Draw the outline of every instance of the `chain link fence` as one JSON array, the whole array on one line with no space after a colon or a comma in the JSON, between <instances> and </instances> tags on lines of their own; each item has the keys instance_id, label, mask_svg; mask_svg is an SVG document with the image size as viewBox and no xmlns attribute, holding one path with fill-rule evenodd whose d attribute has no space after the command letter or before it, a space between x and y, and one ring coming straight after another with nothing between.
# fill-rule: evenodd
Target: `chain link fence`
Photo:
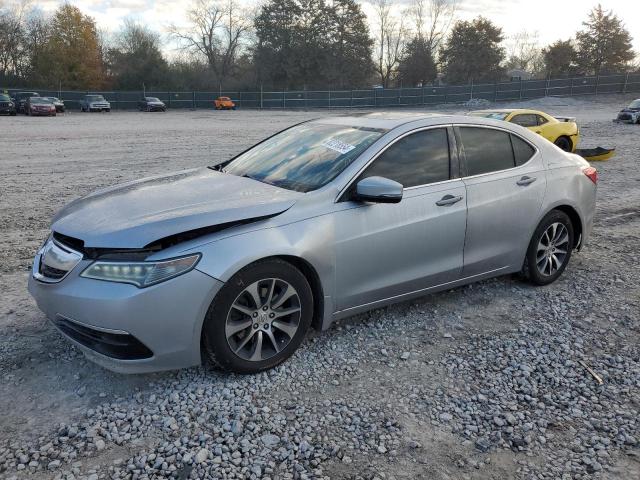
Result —
<instances>
[{"instance_id":1,"label":"chain link fence","mask_svg":"<svg viewBox=\"0 0 640 480\"><path fill-rule=\"evenodd\" d=\"M60 98L69 109L79 109L79 101L85 94L101 94L111 103L112 110L132 110L138 108L138 102L145 96L157 97L165 103L168 108L211 109L216 98L220 96L230 97L239 108L264 109L350 108L381 108L434 105L452 103L462 103L472 99L482 99L490 101L508 101L538 98L548 96L566 96L640 92L640 73L617 74L557 79L540 79L455 86L427 86L419 88L376 88L370 89L313 91L307 90L289 91L232 91L222 90L215 92L182 91L71 91L35 90L42 96L54 96ZM8 89L11 95L24 89Z\"/></svg>"}]
</instances>

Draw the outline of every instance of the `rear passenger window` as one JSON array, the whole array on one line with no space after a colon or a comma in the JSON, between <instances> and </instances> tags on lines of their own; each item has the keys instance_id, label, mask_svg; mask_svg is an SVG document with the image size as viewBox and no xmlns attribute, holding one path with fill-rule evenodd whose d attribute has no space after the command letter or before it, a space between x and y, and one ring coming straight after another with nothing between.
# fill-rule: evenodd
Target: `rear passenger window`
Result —
<instances>
[{"instance_id":1,"label":"rear passenger window","mask_svg":"<svg viewBox=\"0 0 640 480\"><path fill-rule=\"evenodd\" d=\"M436 128L411 134L399 140L382 153L365 172L362 177L381 176L399 182L405 188L443 181L450 179L449 162L449 148L447 132L445 128Z\"/></svg>"},{"instance_id":2,"label":"rear passenger window","mask_svg":"<svg viewBox=\"0 0 640 480\"><path fill-rule=\"evenodd\" d=\"M537 115L537 116L538 125L545 125L543 124L547 123L547 119L541 116L542 115Z\"/></svg>"},{"instance_id":3,"label":"rear passenger window","mask_svg":"<svg viewBox=\"0 0 640 480\"><path fill-rule=\"evenodd\" d=\"M515 135L511 135L511 139L515 158L515 163L517 167L524 164L534 155L535 149L531 145Z\"/></svg>"},{"instance_id":4,"label":"rear passenger window","mask_svg":"<svg viewBox=\"0 0 640 480\"><path fill-rule=\"evenodd\" d=\"M460 134L464 150L464 154L466 163L466 172L467 176L475 175L512 168L515 166L514 155L509 133L502 131L488 128L470 127L460 127Z\"/></svg>"},{"instance_id":5,"label":"rear passenger window","mask_svg":"<svg viewBox=\"0 0 640 480\"><path fill-rule=\"evenodd\" d=\"M537 126L537 119L535 114L520 114L512 117L511 123L515 123L524 127L532 127Z\"/></svg>"}]
</instances>

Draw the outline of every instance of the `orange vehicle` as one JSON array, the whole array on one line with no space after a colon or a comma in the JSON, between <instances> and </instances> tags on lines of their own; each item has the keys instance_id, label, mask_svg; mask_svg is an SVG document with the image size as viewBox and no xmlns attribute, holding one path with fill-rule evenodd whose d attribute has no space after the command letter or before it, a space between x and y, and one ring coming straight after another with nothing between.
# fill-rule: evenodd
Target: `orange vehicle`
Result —
<instances>
[{"instance_id":1,"label":"orange vehicle","mask_svg":"<svg viewBox=\"0 0 640 480\"><path fill-rule=\"evenodd\" d=\"M223 110L227 109L235 110L236 106L234 102L232 101L230 97L222 96L221 96L214 100L215 109L218 110Z\"/></svg>"}]
</instances>

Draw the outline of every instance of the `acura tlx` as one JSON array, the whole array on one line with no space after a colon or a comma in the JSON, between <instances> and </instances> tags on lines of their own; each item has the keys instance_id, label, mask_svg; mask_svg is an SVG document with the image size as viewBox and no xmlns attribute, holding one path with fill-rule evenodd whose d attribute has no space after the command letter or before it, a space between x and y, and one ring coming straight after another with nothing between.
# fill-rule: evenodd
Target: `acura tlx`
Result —
<instances>
[{"instance_id":1,"label":"acura tlx","mask_svg":"<svg viewBox=\"0 0 640 480\"><path fill-rule=\"evenodd\" d=\"M573 252L584 247L592 227L598 173L583 158L563 150L521 126L488 118L395 112L325 118L294 125L217 166L157 176L98 191L67 205L53 218L51 233L35 256L28 289L50 321L91 359L114 371L141 372L194 366L206 360L224 370L245 373L260 372L282 363L300 346L309 328L326 329L337 319L396 302L496 276L519 272L534 285L552 284L565 270Z\"/></svg>"}]
</instances>

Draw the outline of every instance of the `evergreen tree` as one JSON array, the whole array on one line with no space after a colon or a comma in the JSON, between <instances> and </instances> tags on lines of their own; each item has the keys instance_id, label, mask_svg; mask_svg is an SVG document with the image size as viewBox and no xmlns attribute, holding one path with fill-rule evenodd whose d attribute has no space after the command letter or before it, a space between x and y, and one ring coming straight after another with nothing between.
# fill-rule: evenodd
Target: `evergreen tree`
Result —
<instances>
[{"instance_id":1,"label":"evergreen tree","mask_svg":"<svg viewBox=\"0 0 640 480\"><path fill-rule=\"evenodd\" d=\"M404 86L422 86L433 82L438 74L428 41L423 36L418 36L409 42L404 49L399 66L399 76Z\"/></svg>"},{"instance_id":2,"label":"evergreen tree","mask_svg":"<svg viewBox=\"0 0 640 480\"><path fill-rule=\"evenodd\" d=\"M447 41L440 52L440 60L446 81L453 84L492 82L498 80L504 73L501 64L505 56L504 49L500 44L503 39L502 30L490 21L481 16L471 21L459 21L455 24Z\"/></svg>"},{"instance_id":3,"label":"evergreen tree","mask_svg":"<svg viewBox=\"0 0 640 480\"><path fill-rule=\"evenodd\" d=\"M577 64L584 73L599 75L600 73L624 70L633 59L635 55L632 49L631 37L619 18L610 11L604 11L601 5L597 5L590 13L587 21L583 22L585 29L576 33L577 51Z\"/></svg>"},{"instance_id":4,"label":"evergreen tree","mask_svg":"<svg viewBox=\"0 0 640 480\"><path fill-rule=\"evenodd\" d=\"M544 63L547 76L554 77L573 74L576 70L576 52L570 40L562 41L563 40L558 40L543 50Z\"/></svg>"}]
</instances>

